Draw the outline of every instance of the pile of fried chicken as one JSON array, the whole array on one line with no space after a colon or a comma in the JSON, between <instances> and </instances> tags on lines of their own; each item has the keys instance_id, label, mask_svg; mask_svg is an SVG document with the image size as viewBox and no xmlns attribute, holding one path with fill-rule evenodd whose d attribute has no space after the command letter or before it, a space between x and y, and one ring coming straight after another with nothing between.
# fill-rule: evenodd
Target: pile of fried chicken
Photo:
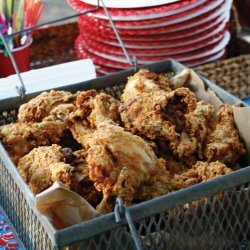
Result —
<instances>
[{"instance_id":1,"label":"pile of fried chicken","mask_svg":"<svg viewBox=\"0 0 250 250\"><path fill-rule=\"evenodd\" d=\"M139 72L129 78L122 95L120 101L105 93L99 93L95 90L82 91L75 94L63 91L55 91L45 92L21 106L18 115L18 122L0 127L0 137L22 176L33 192L37 194L48 188L56 181L60 181L68 188L78 193L97 209L100 213L108 213L113 211L116 199L119 195L128 206L226 174L237 168L239 159L246 153L244 145L241 141L234 120L232 107L226 103L220 106L219 111L215 114L213 106L197 100L196 95L187 86L189 71L185 70L178 75L166 74L158 74L142 68Z\"/></svg>"}]
</instances>

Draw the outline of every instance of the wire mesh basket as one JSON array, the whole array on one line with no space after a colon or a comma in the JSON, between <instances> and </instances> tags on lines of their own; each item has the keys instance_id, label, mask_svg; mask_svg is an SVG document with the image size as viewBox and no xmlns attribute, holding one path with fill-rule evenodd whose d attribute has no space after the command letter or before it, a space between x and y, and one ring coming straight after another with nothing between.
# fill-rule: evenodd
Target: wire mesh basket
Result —
<instances>
[{"instance_id":1,"label":"wire mesh basket","mask_svg":"<svg viewBox=\"0 0 250 250\"><path fill-rule=\"evenodd\" d=\"M141 203L128 208L117 205L114 213L102 216L62 230L56 230L48 220L37 211L35 204L35 197L13 164L2 144L0 144L0 202L14 225L17 232L28 249L61 249L66 246L70 249L191 249L250 249L250 229L249 225L250 215L250 167L244 168L221 177ZM94 88L105 92L117 98L120 96L128 77L134 73L132 69L109 76L102 77L82 83L64 87L59 89L74 92ZM0 101L0 124L7 124L16 120L17 110L21 103L19 97ZM180 72L184 67L173 61L164 61L146 66L151 70L159 73L171 71ZM233 105L240 100L204 78L203 79L206 86L214 90L223 101ZM24 101L27 101L39 93L31 95L26 95ZM119 221L117 215L121 215Z\"/></svg>"}]
</instances>

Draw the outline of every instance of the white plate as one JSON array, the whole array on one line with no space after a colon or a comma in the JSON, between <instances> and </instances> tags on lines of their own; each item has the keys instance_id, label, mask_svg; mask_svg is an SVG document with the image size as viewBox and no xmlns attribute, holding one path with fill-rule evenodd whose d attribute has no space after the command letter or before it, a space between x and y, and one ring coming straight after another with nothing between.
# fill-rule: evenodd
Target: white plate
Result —
<instances>
[{"instance_id":1,"label":"white plate","mask_svg":"<svg viewBox=\"0 0 250 250\"><path fill-rule=\"evenodd\" d=\"M103 0L104 3L106 7L111 8L135 8L148 7L161 5L165 4L169 4L171 3L181 1L179 0L138 0ZM93 5L97 5L97 0L80 0L83 2ZM102 2L100 0L100 6L102 6Z\"/></svg>"},{"instance_id":2,"label":"white plate","mask_svg":"<svg viewBox=\"0 0 250 250\"><path fill-rule=\"evenodd\" d=\"M174 59L175 59L178 54L178 57L177 60L182 61L187 61L196 59L201 58L203 58L207 56L212 55L224 49L227 45L230 39L230 33L228 32L226 32L224 38L211 50L198 54L191 56L185 56L185 53L183 53L183 57L179 57L179 54L181 54L182 53L175 54L170 54L166 55L166 57L170 57ZM93 54L102 58L110 60L115 62L126 63L127 63L127 61L125 57L117 57L105 54L106 53L101 53L91 49L92 50L86 50ZM138 59L138 63L141 64L147 64L151 62L153 60L142 60ZM197 48L194 48L194 52L196 49ZM163 57L162 60L164 59Z\"/></svg>"},{"instance_id":3,"label":"white plate","mask_svg":"<svg viewBox=\"0 0 250 250\"><path fill-rule=\"evenodd\" d=\"M112 15L112 20L117 21L131 21L144 20L148 19L157 18L174 15L175 14L181 13L185 11L189 10L200 5L209 0L198 0L197 2L190 4L187 5L181 8L176 8L178 9L171 10L164 12L154 13L146 15L127 15L129 16L122 15L118 16ZM108 20L108 18L104 12L98 13L92 12L87 15L102 19L104 19ZM145 0L144 3L147 1L148 0ZM230 0L225 0L228 1L232 1ZM116 0L118 1L120 0Z\"/></svg>"}]
</instances>

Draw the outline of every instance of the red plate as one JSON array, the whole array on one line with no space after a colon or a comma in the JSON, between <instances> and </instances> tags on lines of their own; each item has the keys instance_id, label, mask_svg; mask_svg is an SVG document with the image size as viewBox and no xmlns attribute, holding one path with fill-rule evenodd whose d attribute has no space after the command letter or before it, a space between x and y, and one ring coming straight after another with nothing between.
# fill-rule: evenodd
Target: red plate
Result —
<instances>
[{"instance_id":1,"label":"red plate","mask_svg":"<svg viewBox=\"0 0 250 250\"><path fill-rule=\"evenodd\" d=\"M83 59L87 58L91 58L96 66L96 70L99 74L100 75L113 73L126 69L131 68L131 66L127 64L118 64L108 60L97 57L95 55L91 55L91 53L82 53L78 56ZM218 60L225 58L226 54L226 50L222 50L212 55L198 59L192 60L182 61L181 63L191 67ZM148 63L153 63L156 61L152 61ZM141 64L137 66L142 66Z\"/></svg>"},{"instance_id":2,"label":"red plate","mask_svg":"<svg viewBox=\"0 0 250 250\"><path fill-rule=\"evenodd\" d=\"M132 43L141 42L148 42L150 43L159 41L159 43L162 43L162 41L165 41L184 38L190 39L190 37L194 35L201 36L201 37L205 34L211 32L217 28L217 26L227 22L228 18L224 14L210 21L192 28L188 28L184 30L180 31L176 31L174 30L169 32L165 34L155 34L143 35L137 34L136 36L132 35L125 35L121 36L124 42L134 44ZM100 33L98 35L91 30L87 31L87 28L84 32L83 28L81 33L87 33L89 37L98 41L106 43L110 43L117 42L117 38L113 35L108 37L104 34Z\"/></svg>"},{"instance_id":3,"label":"red plate","mask_svg":"<svg viewBox=\"0 0 250 250\"><path fill-rule=\"evenodd\" d=\"M196 50L186 53L176 54L172 54L171 57L177 60L182 61L192 60L205 57L217 53L225 48L228 43L230 38L230 34L227 32L222 40L218 43L204 47L204 48ZM83 53L90 53L102 58L105 59L116 62L118 66L120 64L118 63L127 64L127 61L125 57L121 55L119 55L108 53L110 54L101 53L96 50L89 50L89 48L87 48L85 43L79 37L77 40L76 45L76 49L79 53L79 51ZM170 56L156 56L146 57L141 55L137 57L137 59L139 64L146 64L152 61L157 61L164 60Z\"/></svg>"},{"instance_id":4,"label":"red plate","mask_svg":"<svg viewBox=\"0 0 250 250\"><path fill-rule=\"evenodd\" d=\"M157 41L123 41L126 48L131 49L148 49L152 50L159 49L169 48L182 46L186 46L191 44L195 44L199 42L203 43L206 42L213 37L227 30L229 26L229 23L222 23L213 28L196 35L191 36L177 39L172 39L161 41L155 40ZM119 48L121 47L118 41L116 40L106 39L106 41L103 37L103 40L91 34L84 34L86 35L82 35L83 40L89 40L93 41L93 45L94 44L98 43L98 45L108 46L112 46L112 49L117 47Z\"/></svg>"},{"instance_id":5,"label":"red plate","mask_svg":"<svg viewBox=\"0 0 250 250\"><path fill-rule=\"evenodd\" d=\"M127 51L130 55L134 55L140 57L146 57L144 58L155 56L170 56L176 54L187 53L191 51L198 50L199 48L199 50L212 44L216 44L221 41L224 36L225 32L226 31L222 31L209 39L205 39L204 41L190 44L189 45L179 46L178 43L175 47L158 49L127 49ZM95 54L99 53L108 55L117 56L124 56L124 52L123 51L120 47L116 47L100 43L81 36L82 38L82 43L84 46L84 48L91 52Z\"/></svg>"},{"instance_id":6,"label":"red plate","mask_svg":"<svg viewBox=\"0 0 250 250\"><path fill-rule=\"evenodd\" d=\"M207 13L211 11L216 11L223 8L223 12L224 10L228 6L228 2L225 2L225 0L219 0L214 2L212 1L205 1L203 0L204 3L196 7L186 11L184 11L180 13L165 17L159 18L152 18L148 20L134 21L132 18L128 21L115 21L115 24L117 28L122 29L140 29L147 28L160 27L178 23L186 21L197 17ZM104 26L111 27L109 20L107 20L91 17L93 15L89 15L88 19L89 18L90 18L99 26Z\"/></svg>"},{"instance_id":7,"label":"red plate","mask_svg":"<svg viewBox=\"0 0 250 250\"><path fill-rule=\"evenodd\" d=\"M111 15L113 20L131 20L132 16L134 20L137 20L141 18L146 19L150 19L153 17L149 15L153 13L155 15L157 14L165 16L170 15L176 14L193 8L198 5L200 5L200 1L196 0L183 0L176 3L169 4L153 7L142 8L126 9L119 9L109 8L109 11ZM93 9L93 5L86 4L78 0L68 0L69 4L78 12L86 11L89 10ZM94 16L98 18L108 19L102 7L101 7L93 13Z\"/></svg>"},{"instance_id":8,"label":"red plate","mask_svg":"<svg viewBox=\"0 0 250 250\"><path fill-rule=\"evenodd\" d=\"M201 25L221 16L221 15L224 11L223 7L221 12L221 10L217 11L212 11L210 12L190 20L184 22L171 25L162 27L145 29L139 29L135 30L127 29L126 30L122 29L118 29L120 34L122 38L128 36L133 36L135 37L155 34L156 35L163 34L167 34L170 32L175 32L184 30ZM105 36L109 37L114 37L114 32L112 28L110 27L99 26L98 24L91 19L86 16L81 16L79 19L79 28L81 33L86 33L84 32L95 34L105 34ZM227 19L229 15L229 11L228 13L224 13L224 19Z\"/></svg>"}]
</instances>

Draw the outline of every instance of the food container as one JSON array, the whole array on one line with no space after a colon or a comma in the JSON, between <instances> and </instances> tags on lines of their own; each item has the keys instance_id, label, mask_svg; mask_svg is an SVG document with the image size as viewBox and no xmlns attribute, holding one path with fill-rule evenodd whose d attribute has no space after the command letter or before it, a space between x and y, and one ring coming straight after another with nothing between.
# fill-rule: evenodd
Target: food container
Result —
<instances>
[{"instance_id":1,"label":"food container","mask_svg":"<svg viewBox=\"0 0 250 250\"><path fill-rule=\"evenodd\" d=\"M250 217L250 192L249 188L250 182L250 167L244 168L221 177L199 184L126 208L121 205L116 206L116 213L109 214L57 231L48 220L38 212L35 203L35 198L8 155L2 144L0 144L0 202L5 210L25 245L29 249L60 249L67 246L71 249L192 249L249 249L250 243L249 221ZM102 77L81 83L60 88L64 90L74 92L93 88L104 91L116 97L120 96L128 77L134 73L133 69ZM0 101L0 124L15 122L17 110L21 103L20 98L13 98ZM172 60L167 60L145 66L154 72L181 71L185 67ZM214 90L224 103L234 104L241 101L203 77L205 86ZM26 102L38 94L26 95L22 102Z\"/></svg>"}]
</instances>

